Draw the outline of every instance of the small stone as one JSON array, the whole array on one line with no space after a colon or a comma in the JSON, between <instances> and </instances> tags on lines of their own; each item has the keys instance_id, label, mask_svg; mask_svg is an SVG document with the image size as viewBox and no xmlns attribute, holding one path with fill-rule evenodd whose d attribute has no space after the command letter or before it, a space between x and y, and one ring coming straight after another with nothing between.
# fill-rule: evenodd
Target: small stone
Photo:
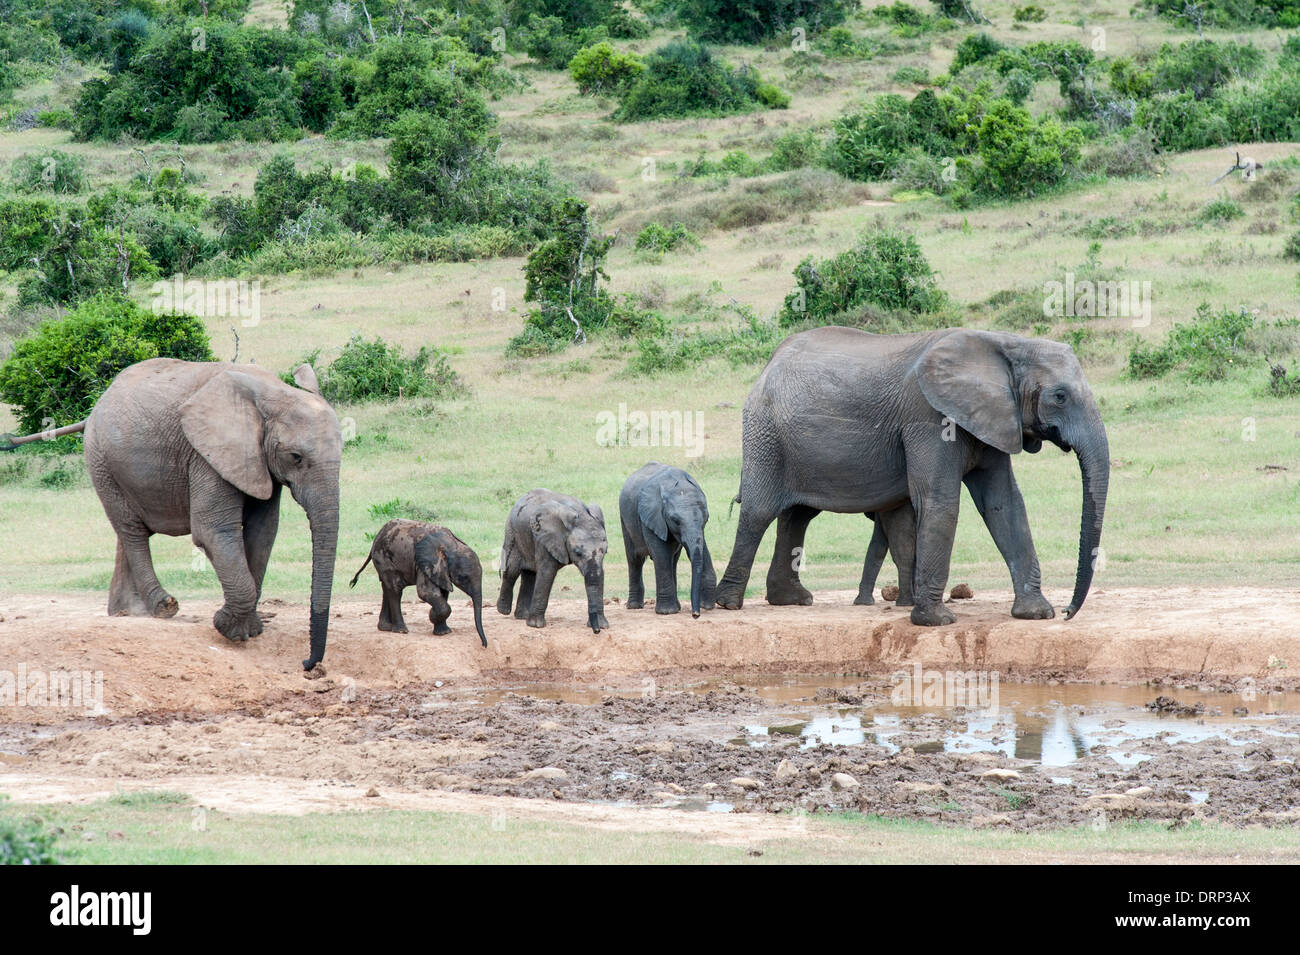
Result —
<instances>
[{"instance_id":1,"label":"small stone","mask_svg":"<svg viewBox=\"0 0 1300 955\"><path fill-rule=\"evenodd\" d=\"M997 768L985 771L978 776L982 780L987 780L999 782L1007 782L1021 779L1021 774L1013 770Z\"/></svg>"},{"instance_id":2,"label":"small stone","mask_svg":"<svg viewBox=\"0 0 1300 955\"><path fill-rule=\"evenodd\" d=\"M651 753L664 754L671 754L675 748L670 741L659 741L640 745L636 749L637 754L647 754Z\"/></svg>"},{"instance_id":3,"label":"small stone","mask_svg":"<svg viewBox=\"0 0 1300 955\"><path fill-rule=\"evenodd\" d=\"M1131 796L1144 796L1149 795L1154 792L1152 787L1143 785L1126 790L1126 795Z\"/></svg>"},{"instance_id":4,"label":"small stone","mask_svg":"<svg viewBox=\"0 0 1300 955\"><path fill-rule=\"evenodd\" d=\"M959 599L971 599L975 596L972 589L966 582L953 587L950 593L950 599L956 600Z\"/></svg>"},{"instance_id":5,"label":"small stone","mask_svg":"<svg viewBox=\"0 0 1300 955\"><path fill-rule=\"evenodd\" d=\"M899 588L895 585L889 585L882 588L881 593L882 599L886 601L897 601L899 594Z\"/></svg>"},{"instance_id":6,"label":"small stone","mask_svg":"<svg viewBox=\"0 0 1300 955\"><path fill-rule=\"evenodd\" d=\"M852 776L846 773L838 772L833 774L831 780L833 788L837 790L849 790L860 787L860 783Z\"/></svg>"},{"instance_id":7,"label":"small stone","mask_svg":"<svg viewBox=\"0 0 1300 955\"><path fill-rule=\"evenodd\" d=\"M667 801L675 801L679 798L677 794L665 791L658 791L653 793L654 798Z\"/></svg>"},{"instance_id":8,"label":"small stone","mask_svg":"<svg viewBox=\"0 0 1300 955\"><path fill-rule=\"evenodd\" d=\"M364 794L368 798L376 798L380 796L379 792L376 788L372 787Z\"/></svg>"},{"instance_id":9,"label":"small stone","mask_svg":"<svg viewBox=\"0 0 1300 955\"><path fill-rule=\"evenodd\" d=\"M702 785L701 788L706 791L712 791L718 789L719 787L717 783L710 782Z\"/></svg>"},{"instance_id":10,"label":"small stone","mask_svg":"<svg viewBox=\"0 0 1300 955\"><path fill-rule=\"evenodd\" d=\"M799 775L798 770L789 759L783 759L778 765L775 772L774 781L778 783L786 782L795 778Z\"/></svg>"},{"instance_id":11,"label":"small stone","mask_svg":"<svg viewBox=\"0 0 1300 955\"><path fill-rule=\"evenodd\" d=\"M674 794L679 795L683 794L686 792L685 788L675 783L668 783L665 788Z\"/></svg>"},{"instance_id":12,"label":"small stone","mask_svg":"<svg viewBox=\"0 0 1300 955\"><path fill-rule=\"evenodd\" d=\"M755 780L749 777L736 777L730 780L730 785L743 790L754 790L759 788L759 783Z\"/></svg>"},{"instance_id":13,"label":"small stone","mask_svg":"<svg viewBox=\"0 0 1300 955\"><path fill-rule=\"evenodd\" d=\"M534 769L528 772L523 777L525 781L538 780L566 780L569 774L561 768L550 766Z\"/></svg>"}]
</instances>

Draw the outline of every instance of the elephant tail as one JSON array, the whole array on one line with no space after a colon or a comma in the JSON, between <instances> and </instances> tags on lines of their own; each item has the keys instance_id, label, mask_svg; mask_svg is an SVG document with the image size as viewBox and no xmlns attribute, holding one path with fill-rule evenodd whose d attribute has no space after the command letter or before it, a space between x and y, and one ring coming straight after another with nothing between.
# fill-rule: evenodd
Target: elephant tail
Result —
<instances>
[{"instance_id":1,"label":"elephant tail","mask_svg":"<svg viewBox=\"0 0 1300 955\"><path fill-rule=\"evenodd\" d=\"M370 563L373 555L369 553L365 561L361 566L349 583L349 588L354 588L362 572Z\"/></svg>"},{"instance_id":2,"label":"elephant tail","mask_svg":"<svg viewBox=\"0 0 1300 955\"><path fill-rule=\"evenodd\" d=\"M741 492L738 490L737 494L733 498L730 503L728 511L728 519L729 521L734 510L734 505L741 503Z\"/></svg>"},{"instance_id":3,"label":"elephant tail","mask_svg":"<svg viewBox=\"0 0 1300 955\"><path fill-rule=\"evenodd\" d=\"M0 435L0 451L12 451L22 445L39 440L51 440L66 435L84 431L86 424L86 420L47 431L20 437L8 433Z\"/></svg>"}]
</instances>

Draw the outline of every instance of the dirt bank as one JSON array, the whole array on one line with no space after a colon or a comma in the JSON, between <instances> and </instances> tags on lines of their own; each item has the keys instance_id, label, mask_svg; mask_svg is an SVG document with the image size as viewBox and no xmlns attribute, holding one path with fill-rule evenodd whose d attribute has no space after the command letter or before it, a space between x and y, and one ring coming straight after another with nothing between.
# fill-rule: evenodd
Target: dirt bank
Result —
<instances>
[{"instance_id":1,"label":"dirt bank","mask_svg":"<svg viewBox=\"0 0 1300 955\"><path fill-rule=\"evenodd\" d=\"M210 625L216 601L191 601L171 620L105 617L102 597L54 595L0 597L0 670L85 670L102 673L104 706L114 717L161 711L213 713L308 693L339 695L360 688L391 688L449 680L472 685L541 680L633 688L648 676L662 682L777 672L848 672L880 675L919 662L928 667L998 670L1004 679L1037 680L1238 682L1248 677L1263 686L1294 688L1300 676L1300 593L1254 588L1207 592L1189 588L1096 590L1075 620L1021 621L1009 617L1010 593L983 593L953 604L958 622L942 628L914 628L901 608L853 606L851 592L819 593L812 607L773 607L753 598L741 612L713 611L694 621L688 614L661 617L648 610L628 611L612 601L606 612L612 627L596 636L580 624L585 616L580 599L555 599L543 631L490 611L486 622L490 646L482 649L473 634L466 600L453 605L452 635L436 638L413 599L406 601L410 635L384 634L375 629L377 600L352 597L335 601L324 680L304 681L299 662L306 652L306 607L266 600L267 632L245 645L229 644ZM32 706L0 709L0 722L63 722L68 712ZM1062 604L1068 594L1048 594Z\"/></svg>"}]
</instances>

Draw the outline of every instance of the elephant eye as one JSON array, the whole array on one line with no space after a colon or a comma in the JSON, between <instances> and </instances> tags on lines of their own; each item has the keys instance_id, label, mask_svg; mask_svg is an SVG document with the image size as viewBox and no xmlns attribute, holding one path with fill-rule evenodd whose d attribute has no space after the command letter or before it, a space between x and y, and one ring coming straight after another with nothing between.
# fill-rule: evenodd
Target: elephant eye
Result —
<instances>
[{"instance_id":1,"label":"elephant eye","mask_svg":"<svg viewBox=\"0 0 1300 955\"><path fill-rule=\"evenodd\" d=\"M1055 401L1059 404L1065 404L1068 396L1064 390L1055 392L1054 397Z\"/></svg>"},{"instance_id":2,"label":"elephant eye","mask_svg":"<svg viewBox=\"0 0 1300 955\"><path fill-rule=\"evenodd\" d=\"M301 465L303 461L302 455L296 452L289 452L289 456L294 465Z\"/></svg>"}]
</instances>

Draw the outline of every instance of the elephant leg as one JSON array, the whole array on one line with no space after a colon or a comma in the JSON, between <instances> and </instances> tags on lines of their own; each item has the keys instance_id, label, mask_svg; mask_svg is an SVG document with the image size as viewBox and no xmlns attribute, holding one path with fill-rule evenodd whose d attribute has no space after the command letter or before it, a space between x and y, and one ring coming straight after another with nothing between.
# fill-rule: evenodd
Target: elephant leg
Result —
<instances>
[{"instance_id":1,"label":"elephant leg","mask_svg":"<svg viewBox=\"0 0 1300 955\"><path fill-rule=\"evenodd\" d=\"M536 579L536 572L529 570L523 570L520 574L520 588L513 616L517 619L528 619L534 599Z\"/></svg>"},{"instance_id":2,"label":"elephant leg","mask_svg":"<svg viewBox=\"0 0 1300 955\"><path fill-rule=\"evenodd\" d=\"M773 559L767 578L767 601L774 605L811 605L814 597L801 583L798 568L803 560L805 535L809 522L821 511L804 505L796 505L778 515L778 529Z\"/></svg>"},{"instance_id":3,"label":"elephant leg","mask_svg":"<svg viewBox=\"0 0 1300 955\"><path fill-rule=\"evenodd\" d=\"M677 594L677 566L681 551L680 546L657 540L651 542L656 584L656 601L655 610L657 614L674 614L680 612L681 607Z\"/></svg>"},{"instance_id":4,"label":"elephant leg","mask_svg":"<svg viewBox=\"0 0 1300 955\"><path fill-rule=\"evenodd\" d=\"M854 601L855 605L873 605L875 585L883 562L888 553L888 542L878 515L870 514L866 515L873 520L873 531L866 554L858 594Z\"/></svg>"},{"instance_id":5,"label":"elephant leg","mask_svg":"<svg viewBox=\"0 0 1300 955\"><path fill-rule=\"evenodd\" d=\"M628 530L623 530L623 553L628 556L628 611L638 611L646 605L646 585L645 578L646 552L638 550L637 546L628 535Z\"/></svg>"},{"instance_id":6,"label":"elephant leg","mask_svg":"<svg viewBox=\"0 0 1300 955\"><path fill-rule=\"evenodd\" d=\"M541 628L545 626L545 613L548 607L551 590L560 565L552 560L543 560L537 570L532 587L531 601L528 608L527 623L528 627Z\"/></svg>"},{"instance_id":7,"label":"elephant leg","mask_svg":"<svg viewBox=\"0 0 1300 955\"><path fill-rule=\"evenodd\" d=\"M960 480L955 466L944 467L938 462L928 462L934 455L921 455L918 461L927 461L927 465L917 468L917 475L909 476L909 489L917 515L915 568L913 578L913 594L915 602L910 616L912 623L923 626L936 626L955 622L955 615L942 603L948 576L960 502Z\"/></svg>"},{"instance_id":8,"label":"elephant leg","mask_svg":"<svg viewBox=\"0 0 1300 955\"><path fill-rule=\"evenodd\" d=\"M969 472L965 478L966 485L1010 571L1015 595L1011 615L1023 619L1048 619L1055 616L1055 610L1041 592L1041 575L1023 499L1013 475L1009 456L1000 454L993 464Z\"/></svg>"},{"instance_id":9,"label":"elephant leg","mask_svg":"<svg viewBox=\"0 0 1300 955\"><path fill-rule=\"evenodd\" d=\"M434 626L434 635L440 635L450 634L451 630L446 622L451 613L447 592L439 591L438 594L433 595L430 604L429 620Z\"/></svg>"},{"instance_id":10,"label":"elephant leg","mask_svg":"<svg viewBox=\"0 0 1300 955\"><path fill-rule=\"evenodd\" d=\"M270 498L264 502L251 497L246 501L244 509L244 545L247 564L257 586L259 601L266 569L278 529L281 485L275 484Z\"/></svg>"},{"instance_id":11,"label":"elephant leg","mask_svg":"<svg viewBox=\"0 0 1300 955\"><path fill-rule=\"evenodd\" d=\"M123 544L119 538L116 545L115 566L109 593L108 614L112 616L146 616L149 612L135 587Z\"/></svg>"},{"instance_id":12,"label":"elephant leg","mask_svg":"<svg viewBox=\"0 0 1300 955\"><path fill-rule=\"evenodd\" d=\"M759 500L757 491L746 495L742 488L742 497L734 546L722 579L717 588L716 603L721 608L734 610L743 607L744 596L757 550L768 527L776 517L777 509L765 499Z\"/></svg>"},{"instance_id":13,"label":"elephant leg","mask_svg":"<svg viewBox=\"0 0 1300 955\"><path fill-rule=\"evenodd\" d=\"M892 554L898 575L899 595L895 603L898 607L912 607L915 602L913 587L915 568L916 536L916 518L915 511L909 502L891 511L877 516L877 527L883 531L888 551Z\"/></svg>"},{"instance_id":14,"label":"elephant leg","mask_svg":"<svg viewBox=\"0 0 1300 955\"><path fill-rule=\"evenodd\" d=\"M177 601L162 588L155 571L149 544L149 533L142 529L138 531L119 532L119 539L130 570L130 575L136 591L148 613L157 618L169 618L175 616L179 608Z\"/></svg>"},{"instance_id":15,"label":"elephant leg","mask_svg":"<svg viewBox=\"0 0 1300 955\"><path fill-rule=\"evenodd\" d=\"M497 605L498 612L503 615L510 615L514 596L514 588L516 580L520 575L521 569L516 560L510 559L502 569L502 582Z\"/></svg>"},{"instance_id":16,"label":"elephant leg","mask_svg":"<svg viewBox=\"0 0 1300 955\"><path fill-rule=\"evenodd\" d=\"M219 491L208 497L191 493L191 523L194 542L207 553L221 584L226 603L214 615L214 625L229 641L242 642L263 632L263 624L256 610L259 588L249 567L243 536L243 494L224 494Z\"/></svg>"},{"instance_id":17,"label":"elephant leg","mask_svg":"<svg viewBox=\"0 0 1300 955\"><path fill-rule=\"evenodd\" d=\"M380 630L399 633L409 633L401 608L401 602L403 594L405 588L392 580L381 579L381 585L383 592L383 605L379 626Z\"/></svg>"}]
</instances>

